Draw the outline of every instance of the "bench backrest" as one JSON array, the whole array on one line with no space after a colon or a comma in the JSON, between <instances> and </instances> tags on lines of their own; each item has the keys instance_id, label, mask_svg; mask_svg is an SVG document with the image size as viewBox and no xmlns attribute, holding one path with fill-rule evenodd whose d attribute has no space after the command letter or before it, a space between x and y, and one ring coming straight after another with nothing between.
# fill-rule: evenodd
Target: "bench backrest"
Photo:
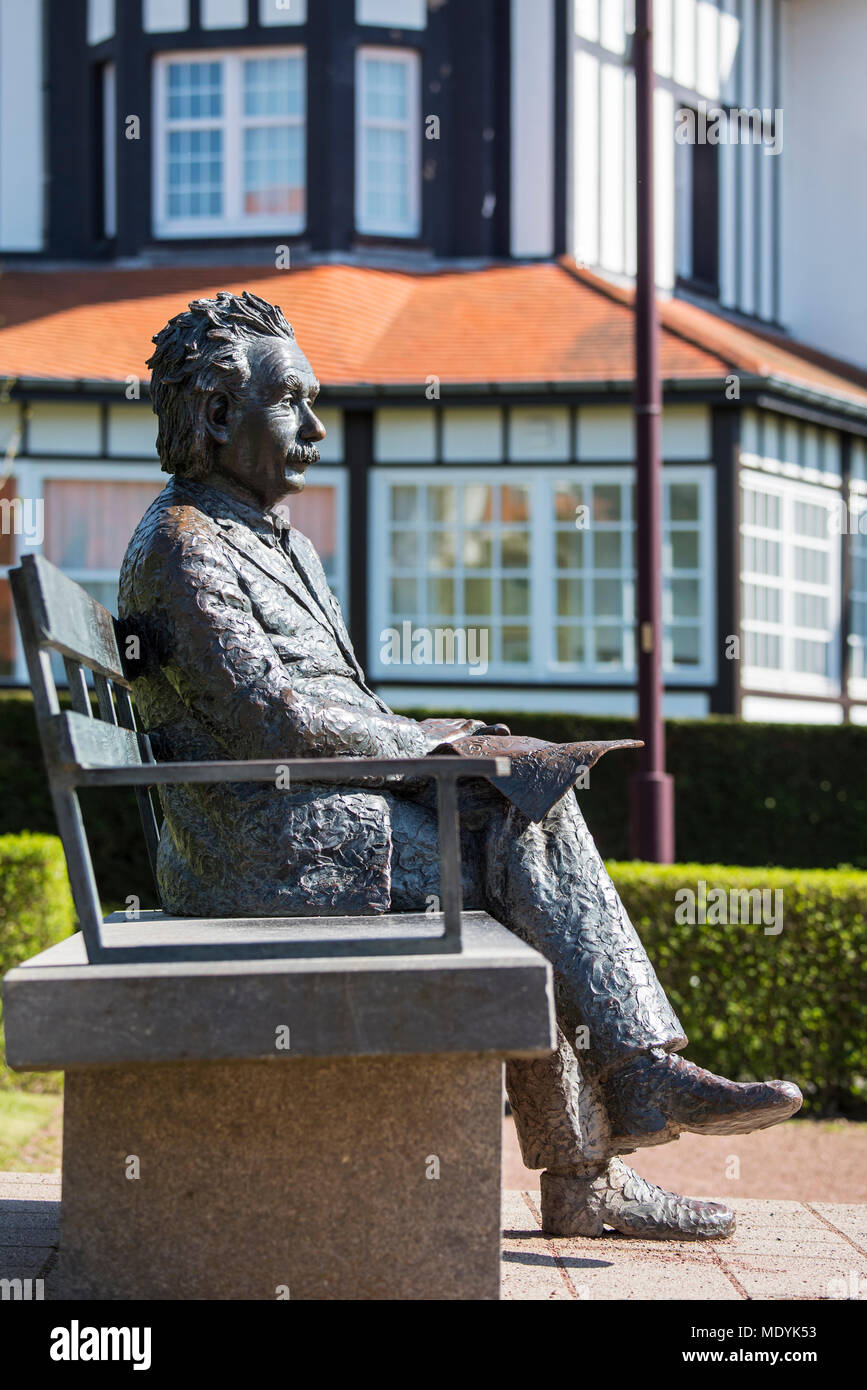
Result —
<instances>
[{"instance_id":1,"label":"bench backrest","mask_svg":"<svg viewBox=\"0 0 867 1390\"><path fill-rule=\"evenodd\" d=\"M124 671L116 620L102 605L41 555L23 557L21 566L10 571L11 586L33 693L35 711L51 795L65 852L74 901L91 961L100 954L101 908L76 788L87 781L87 772L103 767L138 766L155 761L146 735L137 731L128 678ZM159 827L150 787L135 788L154 880ZM52 651L61 654L69 685L71 711L61 709L51 661ZM95 713L85 672L91 672L98 706Z\"/></svg>"}]
</instances>

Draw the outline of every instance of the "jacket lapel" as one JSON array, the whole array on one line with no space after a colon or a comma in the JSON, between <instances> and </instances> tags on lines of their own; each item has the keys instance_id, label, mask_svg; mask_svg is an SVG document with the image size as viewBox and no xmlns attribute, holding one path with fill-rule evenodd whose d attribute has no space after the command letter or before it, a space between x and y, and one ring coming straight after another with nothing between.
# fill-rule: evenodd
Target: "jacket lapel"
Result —
<instances>
[{"instance_id":1,"label":"jacket lapel","mask_svg":"<svg viewBox=\"0 0 867 1390\"><path fill-rule=\"evenodd\" d=\"M388 712L388 707L372 689L367 685L363 670L357 659L339 607L327 589L316 585L296 548L293 546L292 555L293 563L318 602L324 610L343 656L354 671L361 687L369 696L375 700L383 712Z\"/></svg>"},{"instance_id":2,"label":"jacket lapel","mask_svg":"<svg viewBox=\"0 0 867 1390\"><path fill-rule=\"evenodd\" d=\"M248 560L290 592L321 625L333 630L311 592L296 574L287 557L282 557L273 549L254 535L249 528L240 523L224 518L213 518L227 543L245 556Z\"/></svg>"}]
</instances>

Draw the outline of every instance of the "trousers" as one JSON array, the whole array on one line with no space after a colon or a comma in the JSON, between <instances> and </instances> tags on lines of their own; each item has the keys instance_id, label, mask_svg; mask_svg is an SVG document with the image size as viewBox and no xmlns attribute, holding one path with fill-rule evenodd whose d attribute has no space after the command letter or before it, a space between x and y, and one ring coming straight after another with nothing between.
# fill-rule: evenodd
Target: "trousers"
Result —
<instances>
[{"instance_id":1,"label":"trousers","mask_svg":"<svg viewBox=\"0 0 867 1390\"><path fill-rule=\"evenodd\" d=\"M601 859L572 790L538 823L532 822L483 778L459 783L464 907L484 910L543 955L552 965L558 1044L551 1058L507 1062L506 1085L526 1166L557 1171L594 1172L616 1151L612 1146L600 1085L616 1068L653 1048L671 1052L686 1046L687 1039ZM420 911L439 892L439 853L436 815L432 790L408 796L388 793L392 836L392 911Z\"/></svg>"}]
</instances>

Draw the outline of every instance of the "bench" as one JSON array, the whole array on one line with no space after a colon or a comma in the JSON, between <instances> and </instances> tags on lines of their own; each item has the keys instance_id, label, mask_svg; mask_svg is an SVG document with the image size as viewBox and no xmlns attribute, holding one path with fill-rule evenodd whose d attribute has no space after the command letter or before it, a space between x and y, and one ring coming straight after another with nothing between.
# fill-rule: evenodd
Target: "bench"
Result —
<instances>
[{"instance_id":1,"label":"bench","mask_svg":"<svg viewBox=\"0 0 867 1390\"><path fill-rule=\"evenodd\" d=\"M503 1058L548 1055L554 1046L550 970L543 958L483 912L462 913L457 782L460 777L508 774L508 760L451 757L159 763L136 721L115 618L42 556L28 556L10 575L54 809L81 931L7 974L3 994L8 1062L13 1068L66 1071L60 1259L46 1286L50 1298L496 1298L498 1293L501 1077ZM134 788L153 874L160 832L155 788L166 783L272 781L288 772L290 781L353 783L368 778L433 777L438 785L442 912L333 918L191 919L151 911L103 917L77 790L93 786ZM62 709L52 670L52 652L63 658L72 709Z\"/></svg>"}]
</instances>

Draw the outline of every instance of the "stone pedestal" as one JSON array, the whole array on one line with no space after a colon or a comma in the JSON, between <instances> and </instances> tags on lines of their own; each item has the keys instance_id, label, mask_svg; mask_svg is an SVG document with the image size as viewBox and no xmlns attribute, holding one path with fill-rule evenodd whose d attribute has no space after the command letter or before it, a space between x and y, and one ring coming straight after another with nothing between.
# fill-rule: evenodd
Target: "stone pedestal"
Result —
<instances>
[{"instance_id":1,"label":"stone pedestal","mask_svg":"<svg viewBox=\"0 0 867 1390\"><path fill-rule=\"evenodd\" d=\"M501 1077L504 1057L545 1055L553 1048L550 972L542 958L482 913L465 914L465 950L459 955L87 966L79 938L71 938L8 974L4 986L7 1049L13 1067L66 1069L60 1258L45 1284L48 1298L124 1299L497 1299L499 1288ZM176 923L154 913L150 921L112 929L161 941L221 929L221 924ZM274 930L322 931L322 922L274 926ZM404 918L389 928L405 935L415 919ZM353 919L345 933L358 935L366 919ZM253 923L231 925L230 931L257 931Z\"/></svg>"}]
</instances>

